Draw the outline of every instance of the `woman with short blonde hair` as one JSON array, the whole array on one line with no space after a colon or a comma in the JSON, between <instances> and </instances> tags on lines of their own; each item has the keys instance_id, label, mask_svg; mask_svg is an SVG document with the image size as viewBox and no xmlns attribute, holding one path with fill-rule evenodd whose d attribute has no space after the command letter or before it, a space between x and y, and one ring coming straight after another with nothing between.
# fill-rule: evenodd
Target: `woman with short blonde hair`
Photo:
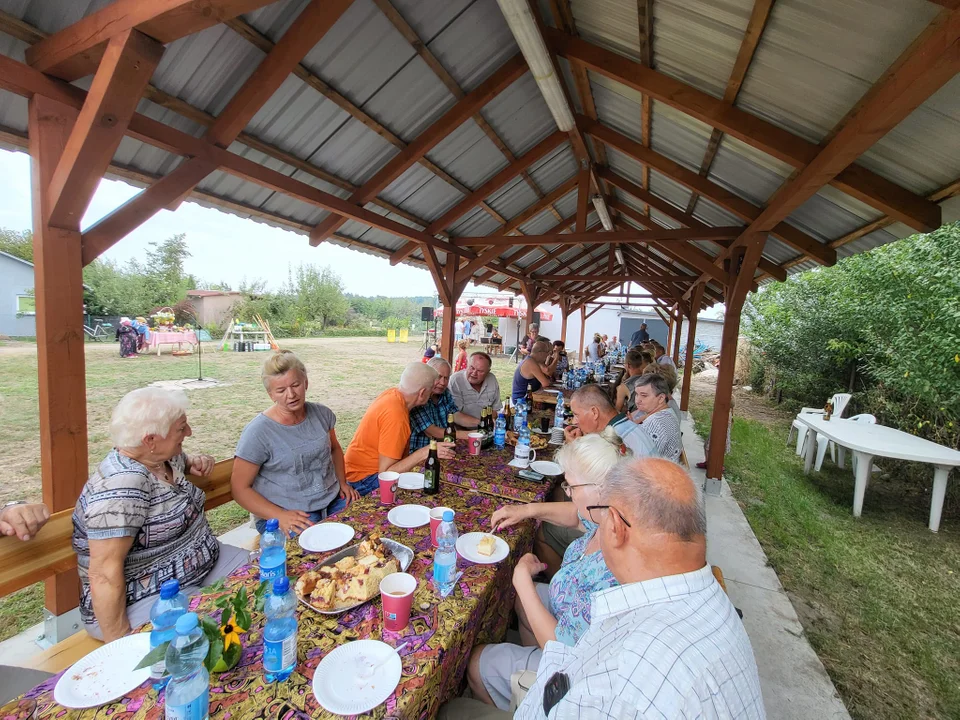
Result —
<instances>
[{"instance_id":1,"label":"woman with short blonde hair","mask_svg":"<svg viewBox=\"0 0 960 720\"><path fill-rule=\"evenodd\" d=\"M540 542L535 548L538 554L528 553L519 559L513 574L513 583L517 593L516 604L522 645L504 643L474 647L468 666L468 680L474 697L508 711L511 697L510 683L513 672L537 669L545 642L556 641L572 647L590 625L590 598L593 593L616 585L616 580L604 561L596 533L597 525L589 519L588 506L599 504L599 486L621 461L620 448L596 433L578 438L562 447L554 458L564 471L563 488L570 501L503 506L494 513L491 520L494 532L528 520L538 520L572 529L579 529L582 535L571 543L564 554L561 565L548 584L536 582L532 579L546 569L541 552L545 546Z\"/></svg>"},{"instance_id":2,"label":"woman with short blonde hair","mask_svg":"<svg viewBox=\"0 0 960 720\"><path fill-rule=\"evenodd\" d=\"M273 405L254 418L243 431L236 449L231 485L235 501L254 515L258 531L263 533L267 519L276 518L285 533L295 535L343 508L361 494L367 494L372 487L353 488L346 480L344 453L335 431L336 415L323 404L306 401L308 382L306 366L292 351L284 350L273 354L264 362L261 378Z\"/></svg>"}]
</instances>

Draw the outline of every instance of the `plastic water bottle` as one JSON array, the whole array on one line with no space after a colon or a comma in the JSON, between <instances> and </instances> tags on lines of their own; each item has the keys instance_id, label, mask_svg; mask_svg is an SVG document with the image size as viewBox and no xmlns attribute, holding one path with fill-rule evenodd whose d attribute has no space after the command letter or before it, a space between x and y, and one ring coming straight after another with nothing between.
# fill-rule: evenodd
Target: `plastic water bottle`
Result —
<instances>
[{"instance_id":1,"label":"plastic water bottle","mask_svg":"<svg viewBox=\"0 0 960 720\"><path fill-rule=\"evenodd\" d=\"M557 396L557 401L554 420L554 427L564 428L564 397L562 392L559 392Z\"/></svg>"},{"instance_id":2,"label":"plastic water bottle","mask_svg":"<svg viewBox=\"0 0 960 720\"><path fill-rule=\"evenodd\" d=\"M278 578L286 576L286 562L285 537L279 527L279 520L270 518L266 523L265 530L261 537L260 544L260 581L272 582Z\"/></svg>"},{"instance_id":3,"label":"plastic water bottle","mask_svg":"<svg viewBox=\"0 0 960 720\"><path fill-rule=\"evenodd\" d=\"M199 624L197 613L185 613L176 620L176 637L171 641L166 654L166 667L172 678L166 687L165 702L165 720L206 720L209 716L209 675L203 664L209 650L209 643Z\"/></svg>"},{"instance_id":4,"label":"plastic water bottle","mask_svg":"<svg viewBox=\"0 0 960 720\"><path fill-rule=\"evenodd\" d=\"M525 403L523 399L520 399L514 402L513 425L513 429L515 432L519 432L521 423L521 415L524 411Z\"/></svg>"},{"instance_id":5,"label":"plastic water bottle","mask_svg":"<svg viewBox=\"0 0 960 720\"><path fill-rule=\"evenodd\" d=\"M172 641L176 636L176 622L188 609L188 597L180 592L180 585L178 580L170 579L161 584L160 596L151 609L150 618L153 627L150 634L150 645L151 651L163 644ZM150 675L153 686L158 691L166 685L170 678L166 671L165 659L161 659L152 665Z\"/></svg>"},{"instance_id":6,"label":"plastic water bottle","mask_svg":"<svg viewBox=\"0 0 960 720\"><path fill-rule=\"evenodd\" d=\"M495 425L494 440L494 444L496 448L501 449L505 448L506 420L502 409L498 414Z\"/></svg>"},{"instance_id":7,"label":"plastic water bottle","mask_svg":"<svg viewBox=\"0 0 960 720\"><path fill-rule=\"evenodd\" d=\"M438 547L435 552L433 570L433 579L442 597L446 597L452 592L457 574L457 556L456 545L458 534L454 520L454 514L452 510L448 510L443 513L442 521L437 531L437 539Z\"/></svg>"},{"instance_id":8,"label":"plastic water bottle","mask_svg":"<svg viewBox=\"0 0 960 720\"><path fill-rule=\"evenodd\" d=\"M264 610L266 621L264 632L264 643L263 662L267 682L280 682L288 679L297 665L297 640L298 624L295 613L297 602L294 593L290 591L289 579L285 576L273 580L272 593L265 599Z\"/></svg>"}]
</instances>

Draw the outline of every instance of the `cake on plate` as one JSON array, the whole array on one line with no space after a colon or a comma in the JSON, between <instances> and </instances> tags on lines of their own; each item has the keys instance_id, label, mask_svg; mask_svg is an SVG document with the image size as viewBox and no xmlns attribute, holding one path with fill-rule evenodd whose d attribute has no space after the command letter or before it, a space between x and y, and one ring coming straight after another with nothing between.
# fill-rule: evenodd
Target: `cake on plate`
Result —
<instances>
[{"instance_id":1,"label":"cake on plate","mask_svg":"<svg viewBox=\"0 0 960 720\"><path fill-rule=\"evenodd\" d=\"M312 606L322 610L334 610L362 603L376 596L379 592L379 584L384 577L400 570L398 561L384 545L376 533L358 545L356 555L345 557L330 566L324 566L315 571L309 571L299 578L296 585L297 594Z\"/></svg>"}]
</instances>

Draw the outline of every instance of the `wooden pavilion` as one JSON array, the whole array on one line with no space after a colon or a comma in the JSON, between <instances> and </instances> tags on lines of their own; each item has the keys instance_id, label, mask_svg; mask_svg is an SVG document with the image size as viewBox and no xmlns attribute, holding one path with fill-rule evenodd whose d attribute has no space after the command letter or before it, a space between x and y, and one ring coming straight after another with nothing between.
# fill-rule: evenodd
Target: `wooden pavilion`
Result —
<instances>
[{"instance_id":1,"label":"wooden pavilion","mask_svg":"<svg viewBox=\"0 0 960 720\"><path fill-rule=\"evenodd\" d=\"M314 246L328 241L430 270L444 307L444 355L452 355L454 305L470 281L524 294L528 308L547 301L560 305L563 321L590 302L619 302L625 283L638 283L677 332L686 320L692 345L699 310L721 301L727 307L707 477L721 476L741 308L750 289L917 232L930 231L956 215L960 186L960 0L289 0L0 0L0 143L31 152L43 495L53 511L72 508L88 474L81 269L161 209L174 209L186 199L299 232ZM80 223L102 176L136 183L145 190L89 228ZM68 570L47 581L47 609L58 616L77 605L77 577ZM45 566L51 572L71 568L67 555ZM682 408L688 406L689 371L683 377Z\"/></svg>"}]
</instances>

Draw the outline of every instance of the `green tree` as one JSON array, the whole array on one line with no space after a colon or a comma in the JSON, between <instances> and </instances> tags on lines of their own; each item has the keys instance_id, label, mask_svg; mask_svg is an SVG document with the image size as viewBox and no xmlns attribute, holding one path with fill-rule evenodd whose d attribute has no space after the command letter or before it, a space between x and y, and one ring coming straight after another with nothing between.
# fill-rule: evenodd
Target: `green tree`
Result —
<instances>
[{"instance_id":1,"label":"green tree","mask_svg":"<svg viewBox=\"0 0 960 720\"><path fill-rule=\"evenodd\" d=\"M0 228L0 251L14 256L20 258L29 262L33 262L33 249L32 230L17 231L6 228Z\"/></svg>"},{"instance_id":2,"label":"green tree","mask_svg":"<svg viewBox=\"0 0 960 720\"><path fill-rule=\"evenodd\" d=\"M313 265L300 265L290 281L290 289L298 319L302 321L319 320L323 329L332 324L342 324L345 319L350 305L343 293L342 280L332 269L326 266L319 270Z\"/></svg>"}]
</instances>

